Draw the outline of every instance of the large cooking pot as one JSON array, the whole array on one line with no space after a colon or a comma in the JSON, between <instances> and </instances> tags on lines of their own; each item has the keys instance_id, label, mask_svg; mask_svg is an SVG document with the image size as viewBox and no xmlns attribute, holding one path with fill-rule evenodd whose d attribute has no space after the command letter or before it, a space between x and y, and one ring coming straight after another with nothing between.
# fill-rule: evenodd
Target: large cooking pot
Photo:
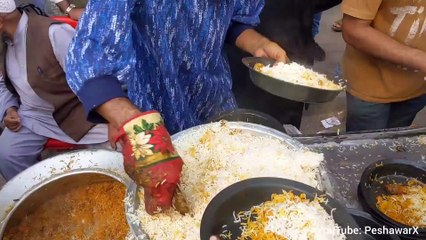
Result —
<instances>
[{"instance_id":1,"label":"large cooking pot","mask_svg":"<svg viewBox=\"0 0 426 240\"><path fill-rule=\"evenodd\" d=\"M285 144L291 149L299 150L306 148L302 144L285 134L275 129L257 124L245 122L228 122L227 125L230 129L235 129L250 133L254 135L267 136L279 140ZM145 233L143 224L137 219L137 211L142 201L138 192L139 190L137 185L133 182L128 187L126 198L130 206L126 206L126 214L128 215L128 219L133 219L136 221L128 221L133 236L138 240L147 240L149 239L146 233ZM318 178L320 182L319 188L330 193L332 192L332 184L323 166L321 166ZM172 141L187 137L191 137L194 133L202 129L212 127L209 123L203 125L197 126L180 132L172 136Z\"/></svg>"},{"instance_id":2,"label":"large cooking pot","mask_svg":"<svg viewBox=\"0 0 426 240\"><path fill-rule=\"evenodd\" d=\"M126 174L122 165L122 154L113 151L103 150L82 150L59 155L42 161L24 171L8 182L0 191L0 239L2 239L5 229L8 224L15 224L33 209L41 205L45 200L50 198L59 192L64 192L75 187L86 185L97 182L114 181L119 181L129 187L131 181Z\"/></svg>"}]
</instances>

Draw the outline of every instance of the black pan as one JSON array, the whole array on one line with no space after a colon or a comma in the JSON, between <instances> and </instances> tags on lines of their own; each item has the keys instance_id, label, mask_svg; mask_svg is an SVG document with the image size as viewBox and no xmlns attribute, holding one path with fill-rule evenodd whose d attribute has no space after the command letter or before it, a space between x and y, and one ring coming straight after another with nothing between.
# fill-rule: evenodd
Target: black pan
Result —
<instances>
[{"instance_id":1,"label":"black pan","mask_svg":"<svg viewBox=\"0 0 426 240\"><path fill-rule=\"evenodd\" d=\"M343 90L327 90L300 85L295 84L277 79L266 75L254 70L254 66L256 63L260 63L264 65L270 65L276 63L272 59L256 57L247 57L242 59L243 64L249 68L250 73L250 77L253 83L258 87L274 95L284 98L299 102L310 103L323 103L331 101Z\"/></svg>"},{"instance_id":2,"label":"black pan","mask_svg":"<svg viewBox=\"0 0 426 240\"><path fill-rule=\"evenodd\" d=\"M409 228L411 227L397 222L382 213L376 206L376 198L383 194L388 194L383 186L390 183L405 183L411 179L415 178L421 182L426 183L426 165L417 164L410 160L394 159L389 160L382 160L369 165L363 172L358 188L358 196L363 208L376 218L388 226L396 228ZM426 239L426 229L419 229L419 235L406 235L410 239Z\"/></svg>"},{"instance_id":3,"label":"black pan","mask_svg":"<svg viewBox=\"0 0 426 240\"><path fill-rule=\"evenodd\" d=\"M364 210L370 214L379 224L381 224L389 229L390 228L397 229L401 229L401 227L394 224L396 222L388 222L388 221L384 219L372 209L368 207L365 203L366 202L364 198L362 197L360 187L358 187L358 199L359 199ZM420 234L413 234L409 235L399 234L400 239L405 240L425 240L426 238L426 234L422 233L418 233Z\"/></svg>"},{"instance_id":4,"label":"black pan","mask_svg":"<svg viewBox=\"0 0 426 240\"><path fill-rule=\"evenodd\" d=\"M235 183L222 191L211 200L204 213L202 219L200 232L201 240L208 240L210 236L214 235L218 236L226 229L232 232L232 240L241 234L239 223L234 223L233 212L237 213L244 210L249 210L252 206L257 205L263 202L270 200L273 193L280 193L284 190L288 191L292 191L296 194L305 193L308 199L313 199L317 196L324 195L324 193L307 185L295 181L279 178L254 178ZM343 228L357 229L358 227L355 221L338 202L327 196L328 203L321 206L329 213L333 210L332 215L337 224ZM363 239L361 235L350 235L346 235L348 240L359 240Z\"/></svg>"},{"instance_id":5,"label":"black pan","mask_svg":"<svg viewBox=\"0 0 426 240\"><path fill-rule=\"evenodd\" d=\"M359 210L353 209L347 209L348 212L355 220L364 233L364 239L367 240L400 240L400 239L397 235L383 234L375 234L373 233L372 229L378 229L382 228L383 224L382 224L377 221L369 214L365 212Z\"/></svg>"},{"instance_id":6,"label":"black pan","mask_svg":"<svg viewBox=\"0 0 426 240\"><path fill-rule=\"evenodd\" d=\"M358 198L364 210L370 214L377 222L383 226L385 226L389 229L390 228L397 229L401 229L400 226L395 225L393 222L389 222L384 219L374 211L366 205L365 201L366 202L361 193L360 187L358 187ZM397 235L403 240L424 240L426 239L426 235L422 234L407 235L401 234Z\"/></svg>"}]
</instances>

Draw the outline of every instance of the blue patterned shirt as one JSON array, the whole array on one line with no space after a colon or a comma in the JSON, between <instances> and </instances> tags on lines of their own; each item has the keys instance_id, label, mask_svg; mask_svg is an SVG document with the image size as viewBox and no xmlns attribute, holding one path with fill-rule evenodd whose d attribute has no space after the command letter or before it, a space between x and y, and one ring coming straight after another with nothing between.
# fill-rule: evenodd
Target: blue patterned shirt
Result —
<instances>
[{"instance_id":1,"label":"blue patterned shirt","mask_svg":"<svg viewBox=\"0 0 426 240\"><path fill-rule=\"evenodd\" d=\"M124 83L128 85L128 97L133 103L144 111L154 109L162 113L169 131L173 133L202 123L211 117L223 111L237 107L231 89L232 83L229 67L223 49L225 40L233 42L241 32L259 23L259 14L264 4L264 0L181 0L177 1L163 0L116 0L112 1L90 0L78 26L76 35L71 45L67 60L66 72L70 86L84 104L89 120L97 122L104 120L93 110L98 106L111 99L125 96L120 86Z\"/></svg>"}]
</instances>

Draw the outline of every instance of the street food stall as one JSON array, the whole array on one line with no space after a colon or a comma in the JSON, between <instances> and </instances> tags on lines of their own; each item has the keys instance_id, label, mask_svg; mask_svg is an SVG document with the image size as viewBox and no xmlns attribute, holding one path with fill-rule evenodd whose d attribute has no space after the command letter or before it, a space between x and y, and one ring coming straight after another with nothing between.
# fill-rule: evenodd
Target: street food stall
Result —
<instances>
[{"instance_id":1,"label":"street food stall","mask_svg":"<svg viewBox=\"0 0 426 240\"><path fill-rule=\"evenodd\" d=\"M104 239L151 240L174 239L203 240L213 236L223 239L397 239L426 239L426 128L396 129L355 133L306 136L302 135L290 136L278 121L263 113L247 110L233 110L211 119L211 123L193 127L172 136L173 145L184 161L179 188L186 200L190 211L184 215L173 209L153 215L148 214L143 203L144 191L129 178L124 170L122 155L118 152L102 150L84 150L67 153L44 160L29 168L7 183L0 191L0 237L5 240L22 239L64 239L66 235L73 239ZM242 60L249 69L252 80L256 86L278 96L304 102L324 102L332 100L345 87L330 81L325 77L296 64L277 65L260 58L247 58Z\"/></svg>"},{"instance_id":2,"label":"street food stall","mask_svg":"<svg viewBox=\"0 0 426 240\"><path fill-rule=\"evenodd\" d=\"M214 223L201 224L204 212L211 207L210 202L217 202L222 190L235 183L246 185L236 188L242 191L248 186L252 188L260 183L244 183L244 180L255 180L261 177L271 177L249 196L258 204L269 199L271 192L266 191L265 196L261 194L274 183L276 188L299 194L303 193L309 195L313 191L317 195L324 194L328 200L323 207L331 206L329 212L335 219L337 223L349 228L356 228L356 224L348 213L355 211L354 216L362 209L368 210L358 195L358 189L363 173L371 163L377 164L376 168L388 165L389 159L402 166L406 163L417 168L417 172L392 170L394 175L408 174L405 179L409 179L411 174L424 184L426 148L426 129L400 129L385 131L325 136L306 136L293 138L277 130L254 123L221 121L188 129L173 136L173 142L180 154L186 161L181 180L181 189L188 199L191 210L190 214L183 216L176 212L170 212L153 216L147 214L141 201L143 194L123 171L121 153L103 150L85 150L67 153L45 160L26 170L6 184L0 191L0 207L1 211L0 234L3 239L16 239L7 235L29 215L34 214L35 209L56 209L56 217L50 219L57 223L61 213L78 215L81 221L74 231L85 229L90 223L92 236L106 236L105 231L96 231L97 223L112 230L108 239L121 239L124 235L119 233L125 231L125 239L200 239L200 230ZM94 219L89 217L93 212L85 213L58 207L51 200L71 193L73 189L92 201L93 209L103 203L110 208L108 212ZM110 194L111 199L101 198L90 198L91 194L99 195L99 190L88 188L94 184L107 184L113 185L99 187ZM220 239L237 239L232 237L226 238L227 234L226 229L214 229L218 235L222 234ZM111 204L118 198L118 194L123 194L122 199L113 205L122 210L122 215L116 213ZM357 235L346 234L346 238L332 238L336 239L381 239L379 238L361 238ZM380 226L393 226L380 221L371 209L374 222L379 222ZM71 195L66 195L75 204L83 200ZM414 236L410 235L405 239L422 239L423 235ZM101 218L107 218L110 225L102 225ZM22 231L24 225L28 231L30 224L26 223L18 228ZM248 198L244 198L236 205L244 205ZM232 212L221 215L233 219ZM114 191L114 183L123 186ZM288 179L283 183L276 179ZM340 209L335 214L331 213L336 209ZM260 195L267 198L255 198ZM101 207L99 211L107 211ZM397 239L395 234L391 239ZM124 218L127 223L123 225Z\"/></svg>"},{"instance_id":3,"label":"street food stall","mask_svg":"<svg viewBox=\"0 0 426 240\"><path fill-rule=\"evenodd\" d=\"M388 160L397 160L425 167L426 165L426 127L414 129L408 128L364 132L339 135L334 134L321 136L312 136L296 137L297 140L312 150L323 153L326 164L326 168L329 175L332 180L336 185L333 196L350 208L361 208L357 195L357 189L359 181L363 172L370 164Z\"/></svg>"},{"instance_id":4,"label":"street food stall","mask_svg":"<svg viewBox=\"0 0 426 240\"><path fill-rule=\"evenodd\" d=\"M39 239L95 239L160 240L171 239L206 240L213 236L221 240L236 239L240 240L299 239L337 240L380 239L426 239L426 128L407 128L338 134L294 135L279 121L261 112L249 110L235 109L212 118L207 123L184 130L172 136L173 145L183 160L184 164L178 188L188 203L189 213L182 214L173 207L169 210L151 215L147 213L144 204L144 190L127 175L123 165L123 157L120 152L105 150L81 150L68 152L43 160L24 171L0 188L0 240ZM344 85L329 80L324 76L294 62L289 64L279 63L263 58L250 57L242 60L254 86L277 97L284 98L302 104L329 102L345 90ZM145 141L145 147L154 147Z\"/></svg>"}]
</instances>

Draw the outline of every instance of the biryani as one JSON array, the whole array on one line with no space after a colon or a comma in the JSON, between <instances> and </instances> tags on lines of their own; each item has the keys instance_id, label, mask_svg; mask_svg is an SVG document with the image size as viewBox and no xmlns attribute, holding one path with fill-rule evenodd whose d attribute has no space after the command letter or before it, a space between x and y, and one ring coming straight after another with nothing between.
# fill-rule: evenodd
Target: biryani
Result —
<instances>
[{"instance_id":1,"label":"biryani","mask_svg":"<svg viewBox=\"0 0 426 240\"><path fill-rule=\"evenodd\" d=\"M343 87L329 80L324 74L320 74L314 71L294 62L288 64L281 62L273 65L266 66L260 63L255 64L254 69L257 71L274 78L280 80L295 84L300 85L316 88L327 90L342 90Z\"/></svg>"},{"instance_id":2,"label":"biryani","mask_svg":"<svg viewBox=\"0 0 426 240\"><path fill-rule=\"evenodd\" d=\"M341 233L340 228L335 222L332 216L330 216L320 204L325 202L326 198L317 197L312 201L306 198L305 194L296 195L292 192L283 191L282 194L273 194L270 201L263 202L260 205L254 206L248 211L238 213L235 217L235 222L240 224L241 235L236 237L237 240L342 240L347 239L345 235ZM220 236L225 239L234 239L231 232L225 233Z\"/></svg>"},{"instance_id":3,"label":"biryani","mask_svg":"<svg viewBox=\"0 0 426 240\"><path fill-rule=\"evenodd\" d=\"M125 239L129 231L125 216L124 206L125 186L121 183L114 181L109 182L96 183L86 186L78 187L62 194L59 194L45 202L32 213L28 215L16 226L7 226L2 240L55 240L53 239L62 240L66 239L73 240L99 240L103 239L120 240Z\"/></svg>"},{"instance_id":4,"label":"biryani","mask_svg":"<svg viewBox=\"0 0 426 240\"><path fill-rule=\"evenodd\" d=\"M201 220L204 211L211 199L222 190L235 183L249 178L262 177L281 177L301 182L311 186L321 188L318 178L320 166L323 160L323 155L309 151L305 149L295 150L279 140L268 136L260 136L246 131L230 128L225 122L209 124L205 127L194 130L177 139L173 142L176 149L184 161L181 179L180 189L185 196L192 213L183 216L174 210L152 216L147 214L142 203L137 211L137 216L133 216L134 221L140 221L140 224L152 240L174 239L179 240L200 240L199 232Z\"/></svg>"},{"instance_id":5,"label":"biryani","mask_svg":"<svg viewBox=\"0 0 426 240\"><path fill-rule=\"evenodd\" d=\"M426 184L414 179L410 179L406 184L399 184L397 183L385 185L385 189L390 194L384 194L377 197L377 208L384 214L395 221L410 226L414 226L424 228L426 227Z\"/></svg>"}]
</instances>

